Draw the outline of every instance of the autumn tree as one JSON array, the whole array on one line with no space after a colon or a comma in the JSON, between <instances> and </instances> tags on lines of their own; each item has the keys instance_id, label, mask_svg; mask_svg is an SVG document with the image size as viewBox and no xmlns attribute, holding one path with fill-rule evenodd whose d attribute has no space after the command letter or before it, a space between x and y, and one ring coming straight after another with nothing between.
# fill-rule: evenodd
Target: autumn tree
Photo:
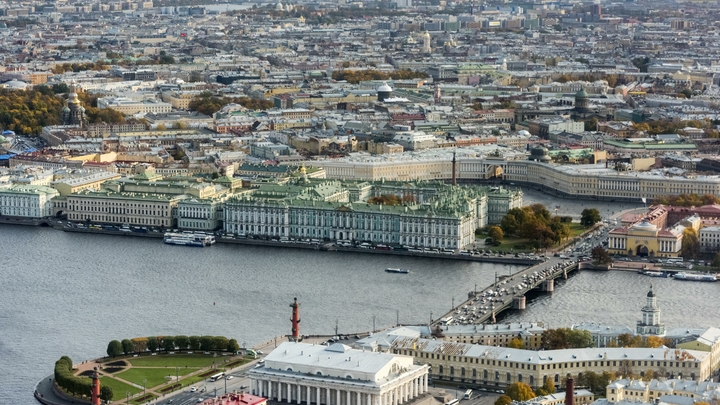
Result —
<instances>
[{"instance_id":1,"label":"autumn tree","mask_svg":"<svg viewBox=\"0 0 720 405\"><path fill-rule=\"evenodd\" d=\"M645 347L652 348L658 348L664 345L664 339L660 337L651 335L649 335L645 340Z\"/></svg>"},{"instance_id":2,"label":"autumn tree","mask_svg":"<svg viewBox=\"0 0 720 405\"><path fill-rule=\"evenodd\" d=\"M503 240L504 236L503 230L498 226L496 225L492 225L488 230L488 236L492 239L493 243L499 242L499 241Z\"/></svg>"},{"instance_id":3,"label":"autumn tree","mask_svg":"<svg viewBox=\"0 0 720 405\"><path fill-rule=\"evenodd\" d=\"M514 338L509 342L508 346L509 348L520 349L524 349L525 347L525 345L522 339L518 338Z\"/></svg>"},{"instance_id":4,"label":"autumn tree","mask_svg":"<svg viewBox=\"0 0 720 405\"><path fill-rule=\"evenodd\" d=\"M552 394L556 392L556 389L553 380L549 376L545 378L545 379L542 387L539 387L535 392L537 396L543 396Z\"/></svg>"},{"instance_id":5,"label":"autumn tree","mask_svg":"<svg viewBox=\"0 0 720 405\"><path fill-rule=\"evenodd\" d=\"M610 256L606 250L600 246L596 246L598 247L594 247L591 251L591 258L600 264L605 264L610 263L611 259Z\"/></svg>"},{"instance_id":6,"label":"autumn tree","mask_svg":"<svg viewBox=\"0 0 720 405\"><path fill-rule=\"evenodd\" d=\"M506 395L502 395L496 399L494 403L494 405L510 405L512 402L512 398Z\"/></svg>"},{"instance_id":7,"label":"autumn tree","mask_svg":"<svg viewBox=\"0 0 720 405\"><path fill-rule=\"evenodd\" d=\"M526 401L531 399L536 396L532 389L528 384L521 382L516 382L507 387L506 391L506 395L510 397L513 401Z\"/></svg>"},{"instance_id":8,"label":"autumn tree","mask_svg":"<svg viewBox=\"0 0 720 405\"><path fill-rule=\"evenodd\" d=\"M683 258L689 259L693 259L697 256L699 249L699 240L697 231L695 229L688 227L683 230L683 236L681 250L681 254Z\"/></svg>"}]
</instances>

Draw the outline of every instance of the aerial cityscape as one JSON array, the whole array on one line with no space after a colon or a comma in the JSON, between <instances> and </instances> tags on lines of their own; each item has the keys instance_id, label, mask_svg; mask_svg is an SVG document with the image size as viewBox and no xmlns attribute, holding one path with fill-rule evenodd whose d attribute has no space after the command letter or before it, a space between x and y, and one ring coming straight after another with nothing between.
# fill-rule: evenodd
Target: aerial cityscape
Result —
<instances>
[{"instance_id":1,"label":"aerial cityscape","mask_svg":"<svg viewBox=\"0 0 720 405\"><path fill-rule=\"evenodd\" d=\"M720 405L720 317L716 301L720 277L720 27L717 1L482 0L280 1L276 2L176 0L46 2L13 0L0 3L0 230L2 289L0 297L0 405L153 404L270 405Z\"/></svg>"}]
</instances>

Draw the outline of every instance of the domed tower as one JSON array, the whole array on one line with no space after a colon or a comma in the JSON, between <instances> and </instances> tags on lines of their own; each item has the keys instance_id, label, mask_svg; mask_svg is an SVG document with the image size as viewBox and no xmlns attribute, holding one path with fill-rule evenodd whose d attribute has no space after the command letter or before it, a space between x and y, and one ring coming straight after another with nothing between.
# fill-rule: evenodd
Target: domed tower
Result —
<instances>
[{"instance_id":1,"label":"domed tower","mask_svg":"<svg viewBox=\"0 0 720 405\"><path fill-rule=\"evenodd\" d=\"M386 99L391 97L392 89L386 82L382 82L384 83L377 89L377 101L382 102Z\"/></svg>"},{"instance_id":2,"label":"domed tower","mask_svg":"<svg viewBox=\"0 0 720 405\"><path fill-rule=\"evenodd\" d=\"M552 161L551 157L549 156L549 152L547 148L540 146L530 149L530 155L528 160L536 161L544 163L548 163Z\"/></svg>"},{"instance_id":3,"label":"domed tower","mask_svg":"<svg viewBox=\"0 0 720 405\"><path fill-rule=\"evenodd\" d=\"M428 54L426 53L431 53L431 45L430 47L431 42L431 38L429 33L426 29L426 31L423 35L423 43L422 52Z\"/></svg>"},{"instance_id":4,"label":"domed tower","mask_svg":"<svg viewBox=\"0 0 720 405\"><path fill-rule=\"evenodd\" d=\"M575 98L575 109L579 112L587 112L589 109L589 96L583 87L581 90L576 93Z\"/></svg>"},{"instance_id":5,"label":"domed tower","mask_svg":"<svg viewBox=\"0 0 720 405\"><path fill-rule=\"evenodd\" d=\"M644 335L663 335L665 332L665 328L664 324L660 323L660 310L657 304L656 296L651 285L649 291L646 296L646 305L641 310L642 316L642 320L637 322L637 333Z\"/></svg>"},{"instance_id":6,"label":"domed tower","mask_svg":"<svg viewBox=\"0 0 720 405\"><path fill-rule=\"evenodd\" d=\"M71 85L68 95L67 105L62 110L62 120L64 125L69 125L84 126L86 123L85 110L75 90L74 85Z\"/></svg>"}]
</instances>

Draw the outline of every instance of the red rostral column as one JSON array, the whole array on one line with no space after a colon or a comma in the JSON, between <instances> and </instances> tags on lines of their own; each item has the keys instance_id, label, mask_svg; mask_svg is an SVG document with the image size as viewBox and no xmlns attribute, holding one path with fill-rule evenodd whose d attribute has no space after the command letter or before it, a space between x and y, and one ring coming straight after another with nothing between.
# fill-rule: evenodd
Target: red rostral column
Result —
<instances>
[{"instance_id":1,"label":"red rostral column","mask_svg":"<svg viewBox=\"0 0 720 405\"><path fill-rule=\"evenodd\" d=\"M299 313L300 304L297 301L296 296L293 303L289 306L293 309L292 317L291 322L292 320L292 339L295 341L299 341L300 338L299 329L300 318Z\"/></svg>"},{"instance_id":2,"label":"red rostral column","mask_svg":"<svg viewBox=\"0 0 720 405\"><path fill-rule=\"evenodd\" d=\"M101 405L100 394L100 386L99 375L96 367L91 376L92 380L91 393L91 401L92 405Z\"/></svg>"},{"instance_id":3,"label":"red rostral column","mask_svg":"<svg viewBox=\"0 0 720 405\"><path fill-rule=\"evenodd\" d=\"M574 405L574 380L571 378L567 378L566 383L565 401L565 405Z\"/></svg>"}]
</instances>

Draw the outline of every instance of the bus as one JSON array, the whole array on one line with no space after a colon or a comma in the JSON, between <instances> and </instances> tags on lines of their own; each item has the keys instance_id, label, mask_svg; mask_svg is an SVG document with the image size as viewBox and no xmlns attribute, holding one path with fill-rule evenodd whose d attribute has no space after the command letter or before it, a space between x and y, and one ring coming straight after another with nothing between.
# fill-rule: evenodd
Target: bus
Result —
<instances>
[{"instance_id":1,"label":"bus","mask_svg":"<svg viewBox=\"0 0 720 405\"><path fill-rule=\"evenodd\" d=\"M246 349L246 355L248 355L252 356L256 358L257 356L257 354L255 350L253 349Z\"/></svg>"},{"instance_id":2,"label":"bus","mask_svg":"<svg viewBox=\"0 0 720 405\"><path fill-rule=\"evenodd\" d=\"M463 399L468 400L472 398L473 393L472 389L469 389L465 391Z\"/></svg>"},{"instance_id":3,"label":"bus","mask_svg":"<svg viewBox=\"0 0 720 405\"><path fill-rule=\"evenodd\" d=\"M460 402L459 401L456 397L456 399L453 399L443 405L456 405Z\"/></svg>"},{"instance_id":4,"label":"bus","mask_svg":"<svg viewBox=\"0 0 720 405\"><path fill-rule=\"evenodd\" d=\"M209 379L212 382L218 381L218 380L222 379L225 375L224 371L211 376Z\"/></svg>"}]
</instances>

